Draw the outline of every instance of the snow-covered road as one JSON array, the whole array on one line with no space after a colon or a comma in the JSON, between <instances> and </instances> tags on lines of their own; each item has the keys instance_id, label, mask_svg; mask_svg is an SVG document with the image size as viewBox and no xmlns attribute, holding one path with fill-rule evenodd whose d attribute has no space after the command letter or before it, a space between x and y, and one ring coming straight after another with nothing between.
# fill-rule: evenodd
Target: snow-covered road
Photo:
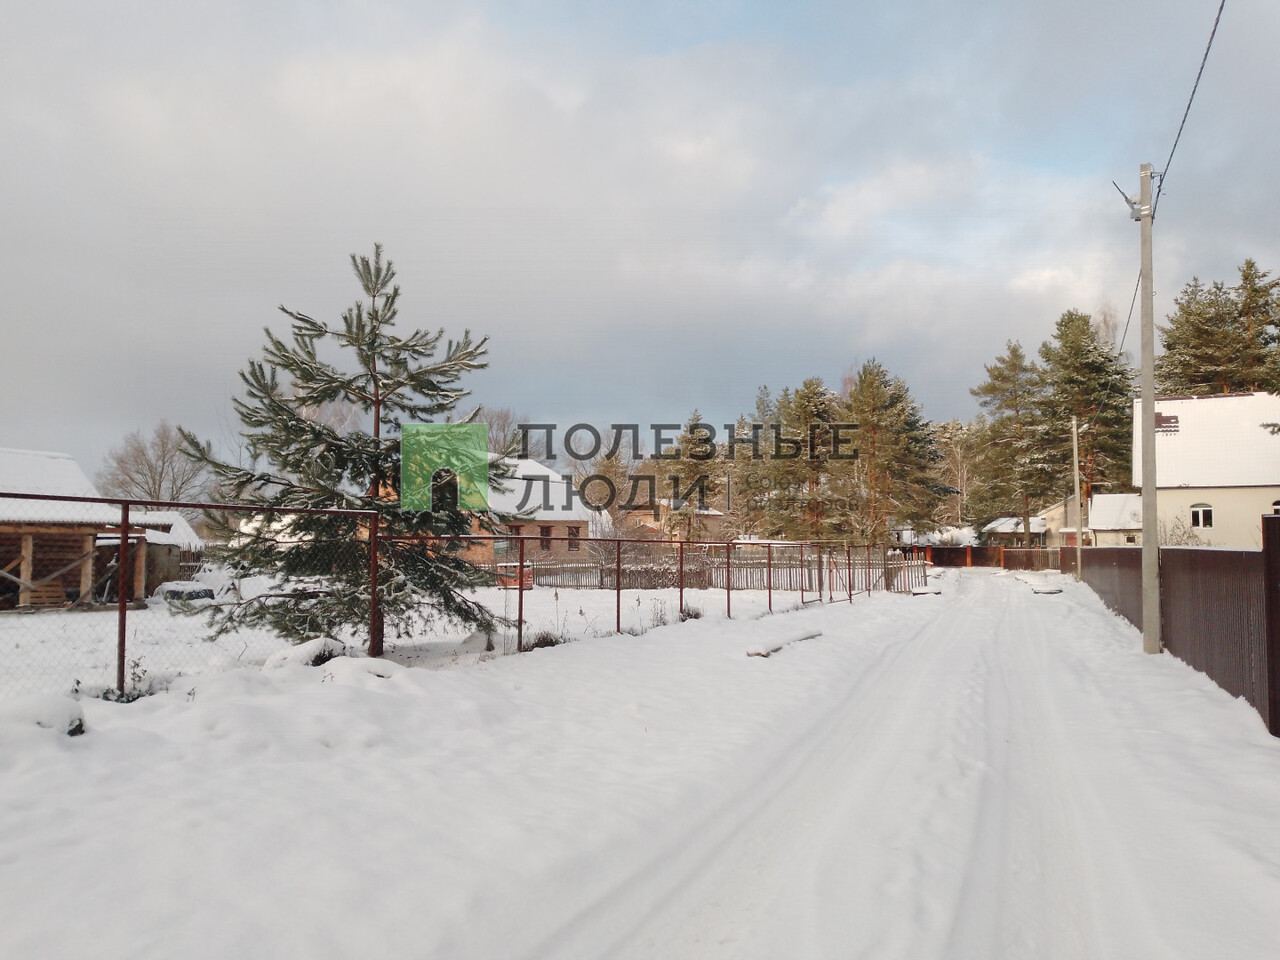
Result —
<instances>
[{"instance_id":1,"label":"snow-covered road","mask_svg":"<svg viewBox=\"0 0 1280 960\"><path fill-rule=\"evenodd\" d=\"M987 958L1275 957L1280 950L1280 788L1275 745L1263 740L1271 780L1261 796L1243 788L1261 773L1188 748L1211 732L1162 729L1177 718L1124 708L1124 675L1088 638L1115 632L1106 614L1040 596L1010 579L969 575L936 616L888 643L820 724L720 822L689 837L631 885L648 885L662 906L649 916L615 925L606 950L599 906L582 919L585 950L549 948L544 956ZM623 915L647 899L626 885L603 902ZM1232 822L1245 809L1260 816Z\"/></svg>"},{"instance_id":2,"label":"snow-covered road","mask_svg":"<svg viewBox=\"0 0 1280 960\"><path fill-rule=\"evenodd\" d=\"M1015 576L950 571L940 597L876 597L752 621L678 624L640 637L601 638L454 671L413 670L363 660L211 677L129 706L86 701L87 736L73 739L0 720L0 956L707 958L1274 958L1280 946L1280 748L1253 711L1169 656L1144 657L1137 634L1073 582L1059 595L1039 595Z\"/></svg>"}]
</instances>

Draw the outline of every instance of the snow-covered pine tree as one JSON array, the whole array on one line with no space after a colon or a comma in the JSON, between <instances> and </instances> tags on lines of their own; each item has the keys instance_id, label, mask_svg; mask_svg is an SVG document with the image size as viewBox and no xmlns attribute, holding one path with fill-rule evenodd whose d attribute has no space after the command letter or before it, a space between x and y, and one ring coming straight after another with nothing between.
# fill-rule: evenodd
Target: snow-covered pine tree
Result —
<instances>
[{"instance_id":1,"label":"snow-covered pine tree","mask_svg":"<svg viewBox=\"0 0 1280 960\"><path fill-rule=\"evenodd\" d=\"M849 382L848 394L842 399L838 412L842 420L858 424L852 435L859 459L841 463L848 468L833 480L832 493L857 503L843 532L869 543L886 543L893 527L900 524L919 530L935 528L941 499L952 491L942 482L939 468L941 459L935 427L925 417L902 378L893 376L875 359L865 362Z\"/></svg>"},{"instance_id":2,"label":"snow-covered pine tree","mask_svg":"<svg viewBox=\"0 0 1280 960\"><path fill-rule=\"evenodd\" d=\"M1187 284L1175 299L1175 311L1159 331L1164 352L1156 361L1157 388L1165 395L1194 395L1280 389L1280 353L1276 346L1276 325L1280 320L1280 280L1272 279L1249 258L1239 269L1240 283L1229 289L1220 281L1206 287L1197 277Z\"/></svg>"},{"instance_id":3,"label":"snow-covered pine tree","mask_svg":"<svg viewBox=\"0 0 1280 960\"><path fill-rule=\"evenodd\" d=\"M267 331L263 360L251 360L241 374L246 396L233 400L245 445L254 462L247 468L217 459L210 445L183 431L188 454L209 467L228 500L262 507L250 525L240 523L245 514L226 513L226 544L216 554L242 576L265 575L278 584L266 597L216 609L210 621L216 635L242 627L268 626L296 643L319 636L369 639L371 656L380 654L385 624L401 635L443 619L492 628L494 616L468 594L487 576L466 559L456 538L471 531L472 513L436 506L433 512L401 512L399 496L402 424L447 419L467 392L457 385L464 373L485 367L486 338L473 342L469 331L437 355L444 332L415 330L402 337L395 328L400 293L393 266L377 244L372 257L351 255L351 263L365 297L344 312L338 327L281 306L293 323L290 343ZM377 511L379 534L378 588L380 616L370 621L369 522L363 515L285 514L288 508L339 508ZM334 404L355 409L354 425L313 413ZM482 527L493 530L490 517L480 514ZM491 471L490 484L500 480L501 468Z\"/></svg>"},{"instance_id":4,"label":"snow-covered pine tree","mask_svg":"<svg viewBox=\"0 0 1280 960\"><path fill-rule=\"evenodd\" d=\"M937 425L938 449L942 457L939 466L940 479L952 492L945 496L938 513L940 523L958 528L970 524L975 518L975 507L979 502L978 494L981 481L979 461L988 427L986 417L980 414L968 423L956 419Z\"/></svg>"},{"instance_id":5,"label":"snow-covered pine tree","mask_svg":"<svg viewBox=\"0 0 1280 960\"><path fill-rule=\"evenodd\" d=\"M1058 319L1053 339L1042 344L1039 352L1043 367L1045 394L1040 407L1043 420L1043 448L1047 455L1057 496L1065 497L1072 491L1072 416L1089 429L1080 433L1081 498L1086 504L1095 488L1115 490L1128 487L1131 479L1132 400L1134 373L1122 357L1101 341L1089 315L1070 309Z\"/></svg>"},{"instance_id":6,"label":"snow-covered pine tree","mask_svg":"<svg viewBox=\"0 0 1280 960\"><path fill-rule=\"evenodd\" d=\"M772 485L769 495L772 534L794 539L824 539L832 535L833 527L839 520L826 505L825 489L832 464L830 457L830 424L837 422L837 398L820 377L807 378L795 392L785 388L776 400L775 421L781 431L780 457L774 457L775 436L772 430L762 433L762 446L769 451L768 471ZM851 440L846 432L843 441Z\"/></svg>"},{"instance_id":7,"label":"snow-covered pine tree","mask_svg":"<svg viewBox=\"0 0 1280 960\"><path fill-rule=\"evenodd\" d=\"M705 424L699 411L695 409L691 413L674 445L680 454L679 459L658 462L665 467L656 481L663 497L670 498L669 511L665 519L666 531L671 536L688 540L703 540L709 531L704 514L698 512L703 508L714 508L714 501L720 496L723 485L717 444L707 439L714 434L714 430ZM675 477L680 496L679 500L669 497L672 493L670 477Z\"/></svg>"},{"instance_id":8,"label":"snow-covered pine tree","mask_svg":"<svg viewBox=\"0 0 1280 960\"><path fill-rule=\"evenodd\" d=\"M976 455L977 469L984 481L985 495L979 504L983 522L1002 516L1021 516L1026 547L1031 545L1030 517L1053 485L1054 471L1051 467L1045 440L1045 429L1040 410L1044 397L1042 371L1028 359L1019 342L1011 340L1006 342L1006 353L984 367L988 378L970 391L990 417L983 430Z\"/></svg>"}]
</instances>

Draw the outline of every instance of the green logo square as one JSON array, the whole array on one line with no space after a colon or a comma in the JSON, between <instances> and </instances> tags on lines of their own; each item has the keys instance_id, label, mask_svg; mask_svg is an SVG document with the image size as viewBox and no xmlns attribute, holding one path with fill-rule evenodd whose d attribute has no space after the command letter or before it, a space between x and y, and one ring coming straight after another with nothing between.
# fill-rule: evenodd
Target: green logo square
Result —
<instances>
[{"instance_id":1,"label":"green logo square","mask_svg":"<svg viewBox=\"0 0 1280 960\"><path fill-rule=\"evenodd\" d=\"M456 479L458 508L462 510L488 510L489 458L487 425L478 423L404 424L401 433L401 510L406 511L432 511L432 483L448 478L449 472Z\"/></svg>"}]
</instances>

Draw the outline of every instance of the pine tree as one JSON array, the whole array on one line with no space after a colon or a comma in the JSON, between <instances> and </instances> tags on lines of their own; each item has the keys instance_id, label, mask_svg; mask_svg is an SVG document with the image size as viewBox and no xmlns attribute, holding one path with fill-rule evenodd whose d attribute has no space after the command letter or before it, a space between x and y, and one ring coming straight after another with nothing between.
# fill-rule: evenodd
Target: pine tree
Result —
<instances>
[{"instance_id":1,"label":"pine tree","mask_svg":"<svg viewBox=\"0 0 1280 960\"><path fill-rule=\"evenodd\" d=\"M665 522L668 534L688 540L701 540L707 532L706 514L699 511L712 506L712 500L718 496L722 486L717 460L718 448L708 437L713 436L696 408L690 415L676 442L679 458L666 462L665 475L658 482L669 486L671 477L676 476L680 498L671 500Z\"/></svg>"},{"instance_id":2,"label":"pine tree","mask_svg":"<svg viewBox=\"0 0 1280 960\"><path fill-rule=\"evenodd\" d=\"M402 424L447 419L467 392L457 386L464 373L485 367L486 338L474 343L469 332L435 358L444 333L416 330L402 337L395 330L400 292L391 260L384 261L380 244L371 258L351 256L351 263L365 297L343 313L341 326L331 326L281 306L292 322L291 343L267 331L263 360L251 360L241 374L246 396L233 402L253 464L247 468L217 459L209 446L184 431L187 453L213 471L230 500L262 507L249 528L236 525L243 514L228 513L228 543L219 556L243 576L264 575L278 582L270 597L215 610L211 623L216 635L242 627L265 626L296 642L319 636L362 636L367 627L371 655L380 654L384 623L402 635L442 618L492 629L494 616L468 594L487 577L464 557L457 538L471 531L472 514L434 504L434 512L401 512L399 497ZM339 508L377 511L379 533L378 591L380 616L370 622L369 522L363 515L285 514L288 508ZM342 430L313 411L335 403L355 407L363 423ZM335 344L345 365L320 359L320 348ZM491 520L481 514L481 526L493 531ZM494 469L490 483L502 479Z\"/></svg>"},{"instance_id":3,"label":"pine tree","mask_svg":"<svg viewBox=\"0 0 1280 960\"><path fill-rule=\"evenodd\" d=\"M942 482L953 491L945 496L938 512L939 523L960 528L973 520L973 508L980 478L978 465L987 424L986 418L980 415L967 424L957 418L937 426L938 449L940 454L939 475Z\"/></svg>"},{"instance_id":4,"label":"pine tree","mask_svg":"<svg viewBox=\"0 0 1280 960\"><path fill-rule=\"evenodd\" d=\"M725 536L759 536L771 533L771 520L766 507L772 485L771 465L769 455L772 438L766 427L777 418L773 400L767 387L761 386L757 392L756 403L751 417L740 415L733 426L737 439L731 451L727 436L721 446L721 458L716 467L726 480L724 494L725 520L722 528ZM751 444L753 433L757 441L754 450Z\"/></svg>"},{"instance_id":5,"label":"pine tree","mask_svg":"<svg viewBox=\"0 0 1280 960\"><path fill-rule=\"evenodd\" d=\"M954 491L940 480L939 465L941 460L935 427L926 420L904 381L873 359L863 364L851 381L849 391L840 404L840 419L857 424L854 436L858 458L838 474L831 486L836 497L856 503L842 532L873 544L887 542L891 528L898 525L932 530L942 498Z\"/></svg>"},{"instance_id":6,"label":"pine tree","mask_svg":"<svg viewBox=\"0 0 1280 960\"><path fill-rule=\"evenodd\" d=\"M1249 258L1239 269L1240 283L1231 289L1219 281L1207 287L1196 277L1186 285L1175 300L1175 311L1159 331L1164 352L1156 361L1157 388L1165 395L1196 395L1280 389L1280 353L1276 345L1276 326L1280 319L1280 280L1272 279Z\"/></svg>"},{"instance_id":7,"label":"pine tree","mask_svg":"<svg viewBox=\"0 0 1280 960\"><path fill-rule=\"evenodd\" d=\"M1252 259L1246 259L1239 269L1240 283L1232 290L1236 321L1241 338L1248 347L1244 360L1241 379L1249 391L1280 389L1280 352L1277 348L1277 326L1280 322L1280 278L1269 278L1269 272L1261 270Z\"/></svg>"},{"instance_id":8,"label":"pine tree","mask_svg":"<svg viewBox=\"0 0 1280 960\"><path fill-rule=\"evenodd\" d=\"M1131 477L1132 397L1134 373L1124 360L1101 341L1087 314L1071 309L1059 317L1053 339L1040 345L1045 393L1041 406L1044 450L1051 475L1051 488L1065 498L1073 486L1071 417L1075 416L1081 426L1089 425L1080 435L1081 498L1086 504L1095 488L1118 490L1129 486Z\"/></svg>"},{"instance_id":9,"label":"pine tree","mask_svg":"<svg viewBox=\"0 0 1280 960\"><path fill-rule=\"evenodd\" d=\"M797 390L785 388L772 406L772 416L765 420L774 426L761 432L761 448L767 459L753 471L766 489L758 492L766 505L764 531L767 535L798 539L817 539L830 536L837 521L826 506L822 495L830 470L830 424L837 420L837 399L820 378L807 378ZM758 409L762 399L767 400L767 396L757 398Z\"/></svg>"},{"instance_id":10,"label":"pine tree","mask_svg":"<svg viewBox=\"0 0 1280 960\"><path fill-rule=\"evenodd\" d=\"M985 522L1000 516L1021 516L1026 546L1031 546L1030 516L1051 485L1052 473L1046 456L1045 431L1040 409L1045 399L1043 372L1027 358L1019 342L1011 340L1006 343L1006 354L984 367L988 378L970 391L990 417L979 446L978 465L987 489L980 520Z\"/></svg>"}]
</instances>

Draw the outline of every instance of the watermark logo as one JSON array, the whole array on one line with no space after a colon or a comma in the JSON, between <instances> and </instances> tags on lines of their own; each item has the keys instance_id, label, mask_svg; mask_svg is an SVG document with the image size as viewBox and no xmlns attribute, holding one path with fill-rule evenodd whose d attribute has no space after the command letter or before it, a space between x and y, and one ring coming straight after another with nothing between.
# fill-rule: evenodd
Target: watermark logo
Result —
<instances>
[{"instance_id":1,"label":"watermark logo","mask_svg":"<svg viewBox=\"0 0 1280 960\"><path fill-rule=\"evenodd\" d=\"M433 488L437 494L449 490L448 500L452 500L451 490L456 482L456 507L461 510L487 510L489 506L489 454L487 425L479 423L405 424L401 431L401 510L430 512L433 505Z\"/></svg>"}]
</instances>

